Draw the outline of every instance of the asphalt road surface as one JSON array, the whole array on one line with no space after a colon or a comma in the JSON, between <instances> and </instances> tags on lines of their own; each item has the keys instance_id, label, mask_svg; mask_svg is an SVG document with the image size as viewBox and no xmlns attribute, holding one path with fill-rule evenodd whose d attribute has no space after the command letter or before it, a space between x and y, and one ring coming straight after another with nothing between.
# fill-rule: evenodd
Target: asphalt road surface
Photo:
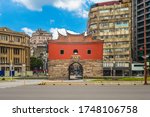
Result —
<instances>
[{"instance_id":1,"label":"asphalt road surface","mask_svg":"<svg viewBox=\"0 0 150 117\"><path fill-rule=\"evenodd\" d=\"M86 85L88 86L80 85L76 85L72 86L66 85L58 85L60 86L54 85L56 86L50 85L45 86L35 85L29 85L25 86L22 86L6 88L1 88L0 91L0 99L3 100L150 100L150 85L145 86L143 85L135 85L137 86L129 85L119 85L121 86L113 85L108 86L96 85Z\"/></svg>"}]
</instances>

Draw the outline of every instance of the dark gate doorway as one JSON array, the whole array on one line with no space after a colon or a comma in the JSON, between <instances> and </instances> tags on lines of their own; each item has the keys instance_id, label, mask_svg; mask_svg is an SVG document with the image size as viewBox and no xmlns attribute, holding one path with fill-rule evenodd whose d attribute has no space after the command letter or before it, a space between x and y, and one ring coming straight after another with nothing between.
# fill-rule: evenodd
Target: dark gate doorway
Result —
<instances>
[{"instance_id":1,"label":"dark gate doorway","mask_svg":"<svg viewBox=\"0 0 150 117\"><path fill-rule=\"evenodd\" d=\"M76 63L72 63L69 67L69 71L68 69L69 73L69 80L73 80L82 79L83 77L83 68L81 64L77 62L74 62Z\"/></svg>"}]
</instances>

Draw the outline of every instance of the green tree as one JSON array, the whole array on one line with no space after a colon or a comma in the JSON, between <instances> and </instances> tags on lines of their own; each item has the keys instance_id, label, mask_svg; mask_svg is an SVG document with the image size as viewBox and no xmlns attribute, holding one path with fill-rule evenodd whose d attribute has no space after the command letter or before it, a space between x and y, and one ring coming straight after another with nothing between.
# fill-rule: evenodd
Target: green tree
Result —
<instances>
[{"instance_id":1,"label":"green tree","mask_svg":"<svg viewBox=\"0 0 150 117\"><path fill-rule=\"evenodd\" d=\"M32 57L30 59L30 66L31 70L33 70L37 69L38 70L43 67L43 63L41 59L40 58Z\"/></svg>"}]
</instances>

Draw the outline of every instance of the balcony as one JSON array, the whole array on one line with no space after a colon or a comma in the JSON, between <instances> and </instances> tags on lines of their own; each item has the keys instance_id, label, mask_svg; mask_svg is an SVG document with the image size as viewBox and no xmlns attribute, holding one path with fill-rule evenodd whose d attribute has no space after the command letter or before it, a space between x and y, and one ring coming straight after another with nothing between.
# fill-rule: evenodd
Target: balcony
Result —
<instances>
[{"instance_id":1,"label":"balcony","mask_svg":"<svg viewBox=\"0 0 150 117\"><path fill-rule=\"evenodd\" d=\"M98 9L98 7L95 7L91 9L90 12L96 12Z\"/></svg>"},{"instance_id":2,"label":"balcony","mask_svg":"<svg viewBox=\"0 0 150 117\"><path fill-rule=\"evenodd\" d=\"M115 45L115 48L130 48L130 44L122 45L124 44L120 45L122 44L118 45Z\"/></svg>"},{"instance_id":3,"label":"balcony","mask_svg":"<svg viewBox=\"0 0 150 117\"><path fill-rule=\"evenodd\" d=\"M106 56L119 55L129 55L130 53L130 51L125 52L123 51L115 52L117 51L113 52L105 53L104 51L103 55Z\"/></svg>"},{"instance_id":4,"label":"balcony","mask_svg":"<svg viewBox=\"0 0 150 117\"><path fill-rule=\"evenodd\" d=\"M115 58L110 58L104 59L104 61L111 62L115 61L118 62L130 62L130 58L128 57L124 57L126 58L117 58L113 59Z\"/></svg>"},{"instance_id":5,"label":"balcony","mask_svg":"<svg viewBox=\"0 0 150 117\"><path fill-rule=\"evenodd\" d=\"M102 16L114 16L119 15L130 14L130 10L125 10L127 11L119 11L109 12L103 13L99 13L101 17Z\"/></svg>"},{"instance_id":6,"label":"balcony","mask_svg":"<svg viewBox=\"0 0 150 117\"><path fill-rule=\"evenodd\" d=\"M126 41L130 42L132 40L130 38L126 39L128 38L119 38L121 39L116 38L114 39L105 39L104 42L121 42Z\"/></svg>"},{"instance_id":7,"label":"balcony","mask_svg":"<svg viewBox=\"0 0 150 117\"><path fill-rule=\"evenodd\" d=\"M22 45L27 46L29 45L23 42L15 42L12 40L7 41L1 40L0 41L0 42L4 44L15 45Z\"/></svg>"},{"instance_id":8,"label":"balcony","mask_svg":"<svg viewBox=\"0 0 150 117\"><path fill-rule=\"evenodd\" d=\"M104 27L99 26L99 29L109 29L113 28L114 30L115 26L116 25L110 25L112 26Z\"/></svg>"},{"instance_id":9,"label":"balcony","mask_svg":"<svg viewBox=\"0 0 150 117\"><path fill-rule=\"evenodd\" d=\"M115 61L125 61L130 62L130 58L128 57L124 57L126 58L115 58Z\"/></svg>"},{"instance_id":10,"label":"balcony","mask_svg":"<svg viewBox=\"0 0 150 117\"><path fill-rule=\"evenodd\" d=\"M104 52L103 55L106 56L111 56L115 54L113 52L107 53Z\"/></svg>"},{"instance_id":11,"label":"balcony","mask_svg":"<svg viewBox=\"0 0 150 117\"><path fill-rule=\"evenodd\" d=\"M115 50L114 55L129 55L130 53L130 51L126 51L126 52L121 51L117 52Z\"/></svg>"},{"instance_id":12,"label":"balcony","mask_svg":"<svg viewBox=\"0 0 150 117\"><path fill-rule=\"evenodd\" d=\"M113 35L119 35L130 34L130 32L128 31L118 31L114 32L99 32L99 35L103 36L102 35L104 36ZM104 28L107 29L109 28Z\"/></svg>"},{"instance_id":13,"label":"balcony","mask_svg":"<svg viewBox=\"0 0 150 117\"><path fill-rule=\"evenodd\" d=\"M114 48L130 48L130 44L125 44L127 45L119 44L121 45L116 45L104 46L104 49L112 48L116 47Z\"/></svg>"}]
</instances>

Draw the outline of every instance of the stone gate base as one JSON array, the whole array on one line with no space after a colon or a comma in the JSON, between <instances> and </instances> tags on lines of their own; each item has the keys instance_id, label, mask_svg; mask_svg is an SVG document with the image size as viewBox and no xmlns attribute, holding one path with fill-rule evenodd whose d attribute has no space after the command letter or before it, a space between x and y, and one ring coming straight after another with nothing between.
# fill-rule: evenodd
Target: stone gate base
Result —
<instances>
[{"instance_id":1,"label":"stone gate base","mask_svg":"<svg viewBox=\"0 0 150 117\"><path fill-rule=\"evenodd\" d=\"M68 69L71 64L75 62L72 61L72 62L69 60L50 60L48 64L48 67L49 79L54 80L64 80L64 79L68 80L69 78L69 73ZM81 60L77 62L80 63L82 65L83 69L83 77L98 77L103 76L103 65L101 60Z\"/></svg>"}]
</instances>

